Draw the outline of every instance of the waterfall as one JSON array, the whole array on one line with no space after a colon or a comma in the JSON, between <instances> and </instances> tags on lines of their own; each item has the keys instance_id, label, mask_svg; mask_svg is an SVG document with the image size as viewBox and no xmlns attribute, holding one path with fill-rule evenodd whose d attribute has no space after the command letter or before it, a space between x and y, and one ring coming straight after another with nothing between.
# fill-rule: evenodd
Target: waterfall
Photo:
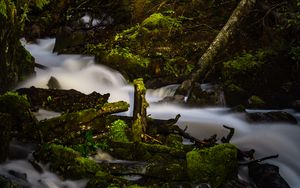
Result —
<instances>
[{"instance_id":1,"label":"waterfall","mask_svg":"<svg viewBox=\"0 0 300 188\"><path fill-rule=\"evenodd\" d=\"M224 108L187 108L182 106L171 104L163 104L155 103L164 97L173 95L176 85L173 85L154 90L148 90L146 95L150 105L148 112L153 118L166 119L174 118L178 114L182 114L178 124L183 128L187 127L187 132L200 139L207 138L216 133L219 138L228 134L228 130L222 127L225 125L235 128L235 133L231 142L235 144L241 149L255 149L255 157L259 158L276 154L279 154L279 158L267 161L280 167L280 173L290 186L295 188L300 186L300 164L298 161L300 158L300 152L298 144L300 143L300 129L299 125L291 125L280 123L275 123L253 124L247 123L241 114L230 113L228 109ZM75 89L87 94L95 91L102 94L107 93L111 94L109 101L118 101L123 100L132 104L133 87L127 83L120 73L107 67L95 64L93 58L77 55L58 55L51 52L54 45L54 39L39 40L39 44L29 44L23 43L26 47L36 59L37 63L47 66L49 70L36 70L37 75L22 83L18 87L27 87L34 86L43 88L47 88L47 82L51 76L56 77L63 89ZM53 178L53 183L58 187L63 187L57 181ZM8 168L9 164L6 164L0 168ZM17 161L15 165L23 162ZM295 114L298 118L300 114ZM51 182L51 178L46 180ZM26 166L26 163L20 165ZM128 111L127 115L131 114Z\"/></svg>"}]
</instances>

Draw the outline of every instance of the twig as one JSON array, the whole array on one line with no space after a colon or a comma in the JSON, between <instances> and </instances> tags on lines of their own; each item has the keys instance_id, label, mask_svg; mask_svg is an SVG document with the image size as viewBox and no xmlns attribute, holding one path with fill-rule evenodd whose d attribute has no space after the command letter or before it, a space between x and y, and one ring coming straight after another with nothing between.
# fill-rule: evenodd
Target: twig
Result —
<instances>
[{"instance_id":1,"label":"twig","mask_svg":"<svg viewBox=\"0 0 300 188\"><path fill-rule=\"evenodd\" d=\"M245 166L243 165L249 165L253 163L256 163L264 161L270 159L277 158L280 156L278 154L276 155L269 156L254 160L248 161L243 163L239 163L239 165Z\"/></svg>"},{"instance_id":2,"label":"twig","mask_svg":"<svg viewBox=\"0 0 300 188\"><path fill-rule=\"evenodd\" d=\"M229 129L230 132L229 133L226 138L224 137L221 138L222 143L229 143L234 134L235 130L234 128L229 127L225 125L223 125L224 128Z\"/></svg>"}]
</instances>

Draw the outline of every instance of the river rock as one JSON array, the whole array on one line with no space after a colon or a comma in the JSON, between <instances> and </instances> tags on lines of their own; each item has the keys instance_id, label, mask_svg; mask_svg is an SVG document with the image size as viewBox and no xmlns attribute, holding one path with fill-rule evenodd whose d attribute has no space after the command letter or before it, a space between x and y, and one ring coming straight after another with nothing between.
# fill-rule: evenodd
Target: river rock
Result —
<instances>
[{"instance_id":1,"label":"river rock","mask_svg":"<svg viewBox=\"0 0 300 188\"><path fill-rule=\"evenodd\" d=\"M247 121L251 122L260 123L272 122L275 123L280 122L292 124L297 124L297 119L293 116L290 114L286 112L280 111L274 111L272 112L267 112L265 113L261 112L247 113L246 115Z\"/></svg>"},{"instance_id":2,"label":"river rock","mask_svg":"<svg viewBox=\"0 0 300 188\"><path fill-rule=\"evenodd\" d=\"M300 100L296 100L292 102L292 106L295 110L300 111Z\"/></svg>"},{"instance_id":3,"label":"river rock","mask_svg":"<svg viewBox=\"0 0 300 188\"><path fill-rule=\"evenodd\" d=\"M224 93L222 89L219 85L207 84L202 84L196 83L193 89L187 102L190 105L195 106L193 105L200 106L224 106L225 104L225 100Z\"/></svg>"},{"instance_id":4,"label":"river rock","mask_svg":"<svg viewBox=\"0 0 300 188\"><path fill-rule=\"evenodd\" d=\"M258 188L290 188L290 187L286 181L280 176L279 171L279 167L276 166L271 164L265 163L266 164L252 163L248 166L249 170L249 175L255 183L257 187Z\"/></svg>"}]
</instances>

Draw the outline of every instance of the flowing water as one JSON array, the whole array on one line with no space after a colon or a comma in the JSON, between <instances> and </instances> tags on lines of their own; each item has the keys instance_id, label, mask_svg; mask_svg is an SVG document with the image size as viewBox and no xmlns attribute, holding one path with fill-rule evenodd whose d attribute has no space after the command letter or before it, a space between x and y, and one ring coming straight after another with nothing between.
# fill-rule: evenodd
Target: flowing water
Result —
<instances>
[{"instance_id":1,"label":"flowing water","mask_svg":"<svg viewBox=\"0 0 300 188\"><path fill-rule=\"evenodd\" d=\"M242 115L229 113L228 109L224 108L188 108L172 104L161 104L155 103L166 96L173 95L176 86L168 86L155 90L148 90L146 95L150 106L147 111L154 118L166 119L173 118L178 114L182 114L178 124L183 128L187 126L187 132L200 139L207 138L216 133L219 139L229 133L222 125L226 125L235 128L235 133L232 142L237 145L240 149L255 149L255 156L258 158L272 155L279 154L279 158L270 160L268 162L279 166L281 174L291 187L295 188L300 187L300 151L298 143L300 143L300 125L279 124L250 124L245 121ZM47 88L47 82L51 76L56 77L63 89L75 89L87 94L96 91L102 94L107 93L111 93L110 101L117 101L122 100L132 102L133 94L133 87L127 83L120 73L104 66L95 65L92 57L84 57L77 55L58 55L51 53L55 40L52 39L39 40L38 44L24 44L36 59L37 63L47 66L49 70L37 70L36 76L23 83L18 87L27 87L34 86L43 88ZM0 171L4 169L17 168L22 172L22 168L27 169L35 185L38 179L42 179L44 183L44 187L49 187L53 188L60 187L76 187L69 184L75 182L67 181L60 181L55 174L49 173L36 175L33 169L29 168L27 163L23 161L9 161L6 164L1 166ZM84 187L84 182L77 182L77 187ZM130 115L131 111L122 114ZM299 113L294 115L299 118ZM241 173L241 177L246 176ZM52 116L57 114L50 113Z\"/></svg>"}]
</instances>

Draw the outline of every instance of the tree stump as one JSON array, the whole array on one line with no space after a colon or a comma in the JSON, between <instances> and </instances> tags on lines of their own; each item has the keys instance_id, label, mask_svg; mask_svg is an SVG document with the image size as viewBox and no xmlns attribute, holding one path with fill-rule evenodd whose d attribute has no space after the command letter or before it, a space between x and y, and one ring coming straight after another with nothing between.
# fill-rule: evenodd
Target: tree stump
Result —
<instances>
[{"instance_id":1,"label":"tree stump","mask_svg":"<svg viewBox=\"0 0 300 188\"><path fill-rule=\"evenodd\" d=\"M141 141L142 135L142 134L146 132L147 126L147 114L146 109L149 105L146 100L145 96L146 92L146 87L145 89L144 83L142 78L140 78L134 80L134 89L135 87L134 95L134 99L133 118L132 130L133 136L133 140L138 142Z\"/></svg>"}]
</instances>

